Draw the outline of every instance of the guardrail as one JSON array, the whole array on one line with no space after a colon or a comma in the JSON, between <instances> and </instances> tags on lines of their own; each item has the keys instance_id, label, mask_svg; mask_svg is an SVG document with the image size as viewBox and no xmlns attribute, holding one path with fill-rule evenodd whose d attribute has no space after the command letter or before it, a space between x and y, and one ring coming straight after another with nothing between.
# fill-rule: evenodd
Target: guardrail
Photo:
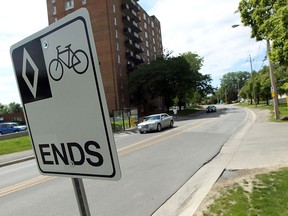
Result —
<instances>
[{"instance_id":1,"label":"guardrail","mask_svg":"<svg viewBox=\"0 0 288 216\"><path fill-rule=\"evenodd\" d=\"M0 135L0 140L4 140L14 138L16 138L28 135L29 134L28 131L24 131L24 132L11 133L3 135Z\"/></svg>"}]
</instances>

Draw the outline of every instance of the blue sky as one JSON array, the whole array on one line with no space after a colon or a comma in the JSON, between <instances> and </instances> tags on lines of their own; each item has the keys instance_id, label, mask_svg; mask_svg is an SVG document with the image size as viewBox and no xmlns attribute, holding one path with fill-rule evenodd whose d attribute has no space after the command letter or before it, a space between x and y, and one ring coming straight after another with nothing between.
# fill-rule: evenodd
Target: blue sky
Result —
<instances>
[{"instance_id":1,"label":"blue sky","mask_svg":"<svg viewBox=\"0 0 288 216\"><path fill-rule=\"evenodd\" d=\"M193 52L204 58L204 64L200 72L204 74L211 74L213 80L212 85L215 87L220 86L220 79L226 73L240 71L250 71L249 55L251 55L253 69L257 71L262 68L263 64L267 65L267 61L263 62L266 50L266 46L264 42L255 42L255 40L250 38L250 28L241 26L234 28L230 27L234 24L240 24L240 15L234 13L237 9L239 0L220 0L222 1L208 0L195 1L187 0L139 0L138 3L147 11L149 15L154 15L160 20L161 24L163 47L177 55L188 51ZM10 46L23 39L44 28L48 25L46 2L45 0L15 0L13 1L3 1L2 8L6 8L0 12L1 23L0 24L0 103L5 104L12 102L20 103L20 100L10 57Z\"/></svg>"},{"instance_id":2,"label":"blue sky","mask_svg":"<svg viewBox=\"0 0 288 216\"><path fill-rule=\"evenodd\" d=\"M150 15L154 15L160 20L161 24L163 45L165 49L171 50L176 54L187 52L193 52L204 58L204 64L201 70L202 74L211 74L213 81L212 83L214 87L220 86L220 80L224 74L229 72L246 71L250 72L250 66L249 55L251 55L253 70L259 71L265 65L267 65L267 61L263 62L266 53L266 46L265 42L257 42L250 38L250 28L241 26L232 29L233 24L241 24L239 13L234 13L237 9L240 0L220 0L222 1L208 0L195 1L187 0L178 0L176 4L174 0L140 0L139 3Z\"/></svg>"}]
</instances>

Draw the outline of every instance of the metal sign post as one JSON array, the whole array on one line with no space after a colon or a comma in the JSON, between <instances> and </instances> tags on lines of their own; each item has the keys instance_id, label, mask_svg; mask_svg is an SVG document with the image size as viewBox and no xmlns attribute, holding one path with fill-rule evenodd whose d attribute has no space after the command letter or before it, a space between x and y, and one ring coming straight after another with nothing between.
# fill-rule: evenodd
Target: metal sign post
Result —
<instances>
[{"instance_id":1,"label":"metal sign post","mask_svg":"<svg viewBox=\"0 0 288 216\"><path fill-rule=\"evenodd\" d=\"M90 178L112 180L119 180L121 175L116 146L109 118L109 114L97 55L89 13L87 9L83 8L68 15L40 31L13 45L10 50L19 91L21 98L26 121L39 170L41 174L71 177L81 215L90 216L88 204L82 180L81 178Z\"/></svg>"},{"instance_id":2,"label":"metal sign post","mask_svg":"<svg viewBox=\"0 0 288 216\"><path fill-rule=\"evenodd\" d=\"M84 186L83 181L81 178L72 178L72 182L73 184L74 190L76 197L79 210L81 216L90 216L90 212L88 203L86 195Z\"/></svg>"}]
</instances>

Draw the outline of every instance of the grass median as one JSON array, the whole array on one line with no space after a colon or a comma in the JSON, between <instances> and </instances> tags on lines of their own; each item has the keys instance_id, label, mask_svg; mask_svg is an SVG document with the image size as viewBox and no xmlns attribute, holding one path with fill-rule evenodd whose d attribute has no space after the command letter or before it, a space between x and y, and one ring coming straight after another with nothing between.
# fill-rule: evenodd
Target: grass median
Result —
<instances>
[{"instance_id":1,"label":"grass median","mask_svg":"<svg viewBox=\"0 0 288 216\"><path fill-rule=\"evenodd\" d=\"M4 140L0 140L0 155L8 154L12 153L19 152L26 150L32 149L32 147L29 136L22 136L24 137L13 138Z\"/></svg>"},{"instance_id":2,"label":"grass median","mask_svg":"<svg viewBox=\"0 0 288 216\"><path fill-rule=\"evenodd\" d=\"M205 216L209 216L220 215L224 216L228 215L239 216L252 216L256 215L263 216L277 215L281 216L288 215L288 168L281 168L279 170L263 174L258 174L253 178L249 180L244 179L242 182L234 184L219 191L217 195L215 195L213 204L207 207L207 209L201 213Z\"/></svg>"}]
</instances>

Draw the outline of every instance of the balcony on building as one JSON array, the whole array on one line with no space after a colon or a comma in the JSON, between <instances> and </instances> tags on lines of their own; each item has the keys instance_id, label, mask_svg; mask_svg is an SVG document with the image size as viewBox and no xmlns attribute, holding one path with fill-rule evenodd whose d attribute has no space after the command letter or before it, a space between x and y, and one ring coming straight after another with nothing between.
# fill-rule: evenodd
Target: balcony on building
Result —
<instances>
[{"instance_id":1,"label":"balcony on building","mask_svg":"<svg viewBox=\"0 0 288 216\"><path fill-rule=\"evenodd\" d=\"M140 63L144 63L144 61L143 57L137 54L135 54L135 58L137 63L140 64Z\"/></svg>"},{"instance_id":2,"label":"balcony on building","mask_svg":"<svg viewBox=\"0 0 288 216\"><path fill-rule=\"evenodd\" d=\"M128 60L127 66L127 70L130 71L136 68L136 66L133 62L129 61Z\"/></svg>"},{"instance_id":3,"label":"balcony on building","mask_svg":"<svg viewBox=\"0 0 288 216\"><path fill-rule=\"evenodd\" d=\"M136 53L135 53L132 51L128 49L127 48L126 54L127 60L135 64L136 65L141 64L139 63L144 63L144 61L143 57Z\"/></svg>"},{"instance_id":4,"label":"balcony on building","mask_svg":"<svg viewBox=\"0 0 288 216\"><path fill-rule=\"evenodd\" d=\"M123 15L122 18L123 18L123 22L125 27L129 27L137 33L142 32L142 28L130 17L126 15Z\"/></svg>"},{"instance_id":5,"label":"balcony on building","mask_svg":"<svg viewBox=\"0 0 288 216\"><path fill-rule=\"evenodd\" d=\"M125 12L123 13L129 16L136 22L140 22L140 19L136 11L134 10L132 10L134 9L128 6L130 5L126 4L122 4L121 9L122 7L122 11Z\"/></svg>"},{"instance_id":6,"label":"balcony on building","mask_svg":"<svg viewBox=\"0 0 288 216\"><path fill-rule=\"evenodd\" d=\"M128 60L135 61L136 60L134 52L128 49L126 51L126 56Z\"/></svg>"},{"instance_id":7,"label":"balcony on building","mask_svg":"<svg viewBox=\"0 0 288 216\"><path fill-rule=\"evenodd\" d=\"M130 8L133 8L133 10L136 10L134 11L139 12L141 10L139 5L136 3L138 0L123 0L123 3L128 4Z\"/></svg>"},{"instance_id":8,"label":"balcony on building","mask_svg":"<svg viewBox=\"0 0 288 216\"><path fill-rule=\"evenodd\" d=\"M141 37L135 32L130 28L128 27L124 27L124 35L128 38L136 42L136 43L140 43L143 42L143 38Z\"/></svg>"},{"instance_id":9,"label":"balcony on building","mask_svg":"<svg viewBox=\"0 0 288 216\"><path fill-rule=\"evenodd\" d=\"M136 53L142 53L144 52L144 48L137 43L133 41L130 39L126 39L125 41L126 47L135 52Z\"/></svg>"}]
</instances>

